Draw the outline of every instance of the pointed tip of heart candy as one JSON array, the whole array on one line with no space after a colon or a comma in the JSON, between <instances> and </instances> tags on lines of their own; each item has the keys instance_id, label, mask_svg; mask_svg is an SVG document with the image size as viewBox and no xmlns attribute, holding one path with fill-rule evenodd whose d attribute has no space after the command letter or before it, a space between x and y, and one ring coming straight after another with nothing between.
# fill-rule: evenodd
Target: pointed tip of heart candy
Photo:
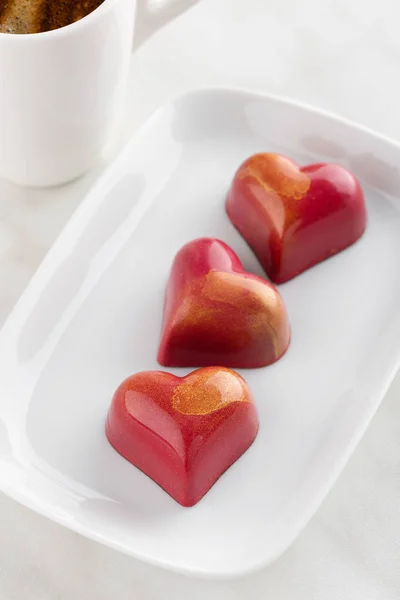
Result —
<instances>
[{"instance_id":1,"label":"pointed tip of heart candy","mask_svg":"<svg viewBox=\"0 0 400 600\"><path fill-rule=\"evenodd\" d=\"M287 312L280 294L272 284L245 271L238 257L232 249L223 242L212 238L200 238L184 246L175 257L166 291L162 334L158 354L158 364L169 367L184 367L207 366L217 364L232 368L257 368L269 365L277 361L285 354L290 342L290 330Z\"/></svg>"},{"instance_id":2,"label":"pointed tip of heart candy","mask_svg":"<svg viewBox=\"0 0 400 600\"><path fill-rule=\"evenodd\" d=\"M257 413L250 390L242 377L229 369L218 367L210 367L197 370L182 378L160 371L138 373L125 380L118 388L113 397L106 424L106 436L116 451L157 483L181 505L187 507L197 504L219 478L251 445L256 437L259 425Z\"/></svg>"}]
</instances>

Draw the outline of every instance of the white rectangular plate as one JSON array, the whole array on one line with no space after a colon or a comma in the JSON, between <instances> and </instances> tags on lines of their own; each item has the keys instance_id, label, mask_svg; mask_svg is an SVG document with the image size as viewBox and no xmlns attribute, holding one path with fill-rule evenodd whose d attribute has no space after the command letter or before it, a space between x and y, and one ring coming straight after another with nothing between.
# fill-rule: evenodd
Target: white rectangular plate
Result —
<instances>
[{"instance_id":1,"label":"white rectangular plate","mask_svg":"<svg viewBox=\"0 0 400 600\"><path fill-rule=\"evenodd\" d=\"M80 533L146 561L181 571L210 576L235 576L257 569L276 558L286 549L313 514L342 469L377 408L398 367L400 352L400 202L400 149L396 144L341 120L274 98L240 91L216 90L192 93L157 111L95 186L52 249L13 312L0 337L0 487L13 498ZM271 367L243 372L254 393L261 424L258 440L193 509L183 509L152 481L119 456L105 440L104 424L112 393L123 378L136 371L158 368L156 360L165 284L174 254L186 241L199 236L216 236L230 244L250 271L263 275L255 258L224 213L224 198L235 170L242 160L256 151L278 151L289 155L299 162L332 161L346 165L363 180L370 220L366 234L356 245L280 287L289 312L293 339L286 357Z\"/></svg>"}]
</instances>

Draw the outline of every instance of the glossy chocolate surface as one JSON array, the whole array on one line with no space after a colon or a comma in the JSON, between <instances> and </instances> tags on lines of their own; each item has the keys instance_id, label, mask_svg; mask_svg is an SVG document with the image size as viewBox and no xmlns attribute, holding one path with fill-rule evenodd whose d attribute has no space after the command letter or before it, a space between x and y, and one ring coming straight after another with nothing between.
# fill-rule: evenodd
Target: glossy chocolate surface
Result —
<instances>
[{"instance_id":1,"label":"glossy chocolate surface","mask_svg":"<svg viewBox=\"0 0 400 600\"><path fill-rule=\"evenodd\" d=\"M269 153L253 155L241 165L236 173L227 198L226 207L229 218L253 250L269 277L276 283L282 283L298 275L307 269L348 247L359 239L366 227L367 218L363 192L359 183L353 174L340 165L322 163L301 167L285 156Z\"/></svg>"},{"instance_id":2,"label":"glossy chocolate surface","mask_svg":"<svg viewBox=\"0 0 400 600\"><path fill-rule=\"evenodd\" d=\"M236 368L253 368L266 366L278 360L287 350L290 339L290 331L286 309L279 293L270 283L245 271L237 255L222 241L212 238L200 238L187 244L178 252L173 263L165 297L164 319L158 357L159 363L164 366L202 366L219 365Z\"/></svg>"},{"instance_id":3,"label":"glossy chocolate surface","mask_svg":"<svg viewBox=\"0 0 400 600\"><path fill-rule=\"evenodd\" d=\"M109 442L120 454L150 477L183 506L192 506L202 498L224 471L244 453L255 439L258 429L258 418L249 388L241 376L226 368L210 367L197 370L182 378L161 371L141 372L125 380L115 392L107 419L106 432Z\"/></svg>"}]
</instances>

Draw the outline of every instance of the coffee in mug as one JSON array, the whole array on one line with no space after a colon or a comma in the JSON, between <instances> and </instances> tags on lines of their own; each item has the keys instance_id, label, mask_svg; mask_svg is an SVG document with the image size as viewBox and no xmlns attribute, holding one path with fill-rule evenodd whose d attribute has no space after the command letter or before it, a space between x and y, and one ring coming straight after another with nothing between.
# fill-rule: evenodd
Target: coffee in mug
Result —
<instances>
[{"instance_id":1,"label":"coffee in mug","mask_svg":"<svg viewBox=\"0 0 400 600\"><path fill-rule=\"evenodd\" d=\"M57 29L73 23L81 19L86 16L98 7L105 0L0 0L0 33L23 34L38 33Z\"/></svg>"},{"instance_id":2,"label":"coffee in mug","mask_svg":"<svg viewBox=\"0 0 400 600\"><path fill-rule=\"evenodd\" d=\"M172 5L174 16L197 0L157 0L157 10L154 9L155 0L0 0L0 177L21 185L34 186L54 186L72 181L90 169L102 153L109 135L122 113L124 89L128 78L137 3L146 23L153 19L156 26L162 22L160 11Z\"/></svg>"}]
</instances>

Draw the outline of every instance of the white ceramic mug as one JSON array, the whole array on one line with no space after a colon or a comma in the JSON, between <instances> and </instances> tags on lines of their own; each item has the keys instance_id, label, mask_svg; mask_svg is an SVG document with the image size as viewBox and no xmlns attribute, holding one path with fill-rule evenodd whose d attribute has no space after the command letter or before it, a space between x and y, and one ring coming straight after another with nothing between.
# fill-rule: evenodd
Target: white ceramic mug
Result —
<instances>
[{"instance_id":1,"label":"white ceramic mug","mask_svg":"<svg viewBox=\"0 0 400 600\"><path fill-rule=\"evenodd\" d=\"M48 186L64 183L78 177L89 169L101 151L120 104L127 78L132 48L136 6L136 0L105 0L98 8L78 22L56 30L34 34L18 34L0 33L0 177L23 185ZM156 3L146 0L147 14L151 16ZM179 0L179 9L183 9L184 0Z\"/></svg>"}]
</instances>

